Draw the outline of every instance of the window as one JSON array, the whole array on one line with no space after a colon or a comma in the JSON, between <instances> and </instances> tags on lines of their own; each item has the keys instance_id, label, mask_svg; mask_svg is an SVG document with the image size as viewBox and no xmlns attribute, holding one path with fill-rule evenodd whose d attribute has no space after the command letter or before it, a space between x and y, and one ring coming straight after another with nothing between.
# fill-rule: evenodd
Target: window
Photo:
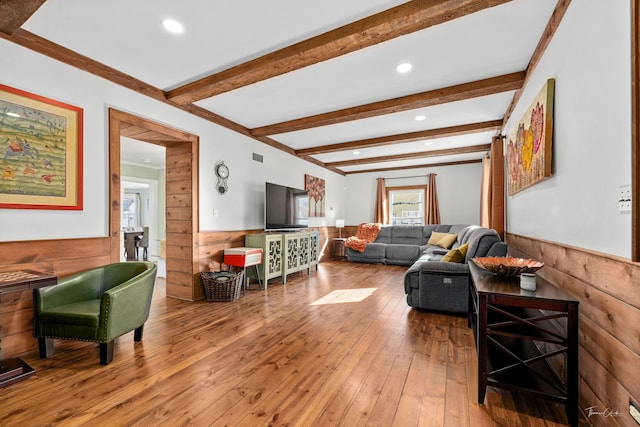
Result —
<instances>
[{"instance_id":1,"label":"window","mask_svg":"<svg viewBox=\"0 0 640 427\"><path fill-rule=\"evenodd\" d=\"M389 219L391 225L421 225L425 224L425 203L427 186L407 186L403 187L387 187L387 197L389 208Z\"/></svg>"},{"instance_id":2,"label":"window","mask_svg":"<svg viewBox=\"0 0 640 427\"><path fill-rule=\"evenodd\" d=\"M309 198L306 194L304 196L296 195L294 203L297 208L296 213L295 223L302 225L308 225L308 214L309 206L308 202Z\"/></svg>"},{"instance_id":3,"label":"window","mask_svg":"<svg viewBox=\"0 0 640 427\"><path fill-rule=\"evenodd\" d=\"M122 201L122 212L121 227L132 227L136 228L140 226L140 204L139 202L140 198L138 194L124 194Z\"/></svg>"}]
</instances>

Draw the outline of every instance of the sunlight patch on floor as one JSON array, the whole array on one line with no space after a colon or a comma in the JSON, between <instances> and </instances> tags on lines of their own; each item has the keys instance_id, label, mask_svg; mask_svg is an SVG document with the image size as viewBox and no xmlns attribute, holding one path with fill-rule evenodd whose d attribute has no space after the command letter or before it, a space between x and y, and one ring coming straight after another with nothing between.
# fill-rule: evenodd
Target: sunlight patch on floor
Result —
<instances>
[{"instance_id":1,"label":"sunlight patch on floor","mask_svg":"<svg viewBox=\"0 0 640 427\"><path fill-rule=\"evenodd\" d=\"M333 291L316 301L309 305L335 304L342 303L358 302L362 301L373 293L378 288L362 288L360 289L351 289L337 290Z\"/></svg>"}]
</instances>

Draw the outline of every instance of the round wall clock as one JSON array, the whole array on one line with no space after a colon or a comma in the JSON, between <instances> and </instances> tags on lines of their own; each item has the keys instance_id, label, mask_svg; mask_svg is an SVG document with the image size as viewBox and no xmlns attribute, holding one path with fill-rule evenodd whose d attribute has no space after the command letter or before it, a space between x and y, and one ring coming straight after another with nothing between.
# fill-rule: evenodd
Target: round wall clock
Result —
<instances>
[{"instance_id":1,"label":"round wall clock","mask_svg":"<svg viewBox=\"0 0 640 427\"><path fill-rule=\"evenodd\" d=\"M229 176L229 169L227 165L226 166L223 160L215 165L215 174L217 175L218 179L216 186L216 188L219 194L225 194L228 190L227 179Z\"/></svg>"}]
</instances>

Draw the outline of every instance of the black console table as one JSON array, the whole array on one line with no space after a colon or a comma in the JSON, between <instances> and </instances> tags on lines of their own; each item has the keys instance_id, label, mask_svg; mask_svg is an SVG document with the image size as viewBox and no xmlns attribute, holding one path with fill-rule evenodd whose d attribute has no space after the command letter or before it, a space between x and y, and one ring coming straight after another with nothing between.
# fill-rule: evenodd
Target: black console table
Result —
<instances>
[{"instance_id":1,"label":"black console table","mask_svg":"<svg viewBox=\"0 0 640 427\"><path fill-rule=\"evenodd\" d=\"M569 422L573 426L577 426L578 408L578 301L538 276L536 292L520 290L519 278L506 278L492 274L470 262L471 279L469 305L469 325L473 328L478 356L478 403L484 404L487 385L518 392L523 391L564 404Z\"/></svg>"},{"instance_id":2,"label":"black console table","mask_svg":"<svg viewBox=\"0 0 640 427\"><path fill-rule=\"evenodd\" d=\"M57 284L57 277L51 274L39 272L31 270L19 270L21 271L0 272L0 295L18 292L31 291L36 288L53 285ZM18 358L6 358L0 361L0 388L27 378L35 374L35 370L25 362ZM4 356L4 350L0 345L0 355ZM4 300L0 297L0 305Z\"/></svg>"}]
</instances>

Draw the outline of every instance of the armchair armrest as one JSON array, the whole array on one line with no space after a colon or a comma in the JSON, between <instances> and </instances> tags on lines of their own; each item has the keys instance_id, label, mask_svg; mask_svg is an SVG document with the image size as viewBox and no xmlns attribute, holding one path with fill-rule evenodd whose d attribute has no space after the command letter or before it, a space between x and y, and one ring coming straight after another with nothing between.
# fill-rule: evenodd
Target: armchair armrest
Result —
<instances>
[{"instance_id":1,"label":"armchair armrest","mask_svg":"<svg viewBox=\"0 0 640 427\"><path fill-rule=\"evenodd\" d=\"M34 302L37 313L46 309L58 306L86 300L99 299L101 295L102 272L101 269L92 269L67 276L59 280L57 284L55 285L34 289Z\"/></svg>"},{"instance_id":2,"label":"armchair armrest","mask_svg":"<svg viewBox=\"0 0 640 427\"><path fill-rule=\"evenodd\" d=\"M102 342L108 342L115 338L143 325L148 318L157 268L154 264L149 270L127 281L104 292L101 299L100 312L100 324L98 332L98 336Z\"/></svg>"}]
</instances>

